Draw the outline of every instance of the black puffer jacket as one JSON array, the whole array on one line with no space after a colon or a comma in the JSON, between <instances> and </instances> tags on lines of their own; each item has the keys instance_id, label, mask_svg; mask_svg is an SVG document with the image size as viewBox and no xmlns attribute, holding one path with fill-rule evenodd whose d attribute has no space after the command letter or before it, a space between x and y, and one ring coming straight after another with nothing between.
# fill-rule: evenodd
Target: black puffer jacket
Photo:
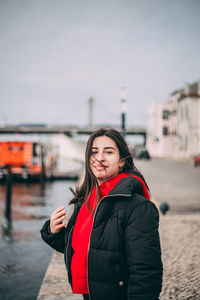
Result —
<instances>
[{"instance_id":1,"label":"black puffer jacket","mask_svg":"<svg viewBox=\"0 0 200 300\"><path fill-rule=\"evenodd\" d=\"M162 267L160 243L158 230L159 214L154 204L143 196L143 188L141 183L138 179L131 177L127 177L122 179L107 196L103 198L97 207L95 214L90 240L88 255L88 281L90 300L154 300L159 299L162 283ZM81 203L77 202L74 207L74 211L68 223L67 227L62 229L58 234L51 234L49 231L49 220L45 223L41 231L41 235L45 242L58 251L64 253L67 270L70 284L72 281L70 268L73 251L71 246L72 232Z\"/></svg>"}]
</instances>

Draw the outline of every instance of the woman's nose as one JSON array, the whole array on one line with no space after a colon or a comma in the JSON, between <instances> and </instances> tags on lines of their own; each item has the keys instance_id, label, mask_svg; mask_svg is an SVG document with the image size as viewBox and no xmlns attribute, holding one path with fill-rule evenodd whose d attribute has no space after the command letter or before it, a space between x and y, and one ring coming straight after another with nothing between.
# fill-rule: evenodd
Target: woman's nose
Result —
<instances>
[{"instance_id":1,"label":"woman's nose","mask_svg":"<svg viewBox=\"0 0 200 300\"><path fill-rule=\"evenodd\" d=\"M96 159L99 161L104 161L105 160L104 153L103 152L99 152L98 154L97 152Z\"/></svg>"}]
</instances>

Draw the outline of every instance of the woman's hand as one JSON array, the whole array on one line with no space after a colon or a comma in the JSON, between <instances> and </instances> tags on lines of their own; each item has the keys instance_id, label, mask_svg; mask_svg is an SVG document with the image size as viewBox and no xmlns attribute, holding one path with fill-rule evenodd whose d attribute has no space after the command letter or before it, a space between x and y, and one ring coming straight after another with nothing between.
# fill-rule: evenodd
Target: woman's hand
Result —
<instances>
[{"instance_id":1,"label":"woman's hand","mask_svg":"<svg viewBox=\"0 0 200 300\"><path fill-rule=\"evenodd\" d=\"M61 229L62 228L66 226L66 225L65 221L64 223L61 222L65 219L66 213L66 212L64 208L64 206L60 207L54 211L51 215L50 222L50 229L51 233L58 233Z\"/></svg>"}]
</instances>

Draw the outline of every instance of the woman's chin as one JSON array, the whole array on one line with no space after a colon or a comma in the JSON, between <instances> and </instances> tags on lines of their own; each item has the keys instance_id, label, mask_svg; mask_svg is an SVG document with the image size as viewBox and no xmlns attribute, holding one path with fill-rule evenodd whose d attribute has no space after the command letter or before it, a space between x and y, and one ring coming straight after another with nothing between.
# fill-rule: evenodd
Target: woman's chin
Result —
<instances>
[{"instance_id":1,"label":"woman's chin","mask_svg":"<svg viewBox=\"0 0 200 300\"><path fill-rule=\"evenodd\" d=\"M107 178L105 171L97 171L99 172L95 172L94 174L96 178L100 180L103 179L105 180L106 176Z\"/></svg>"},{"instance_id":2,"label":"woman's chin","mask_svg":"<svg viewBox=\"0 0 200 300\"><path fill-rule=\"evenodd\" d=\"M94 174L99 184L100 184L106 181L107 179L107 177L104 171L104 174L103 172L99 172L97 173L96 171L96 174Z\"/></svg>"}]
</instances>

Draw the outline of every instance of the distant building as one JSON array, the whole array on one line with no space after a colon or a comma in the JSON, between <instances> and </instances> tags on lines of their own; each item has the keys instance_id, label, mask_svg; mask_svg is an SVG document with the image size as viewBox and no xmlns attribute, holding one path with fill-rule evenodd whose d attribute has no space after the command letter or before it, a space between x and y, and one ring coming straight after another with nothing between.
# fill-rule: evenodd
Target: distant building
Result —
<instances>
[{"instance_id":1,"label":"distant building","mask_svg":"<svg viewBox=\"0 0 200 300\"><path fill-rule=\"evenodd\" d=\"M178 126L179 148L179 157L189 157L194 155L200 152L200 81L192 85L187 85L183 91L178 101Z\"/></svg>"},{"instance_id":2,"label":"distant building","mask_svg":"<svg viewBox=\"0 0 200 300\"><path fill-rule=\"evenodd\" d=\"M147 148L152 156L165 157L188 158L200 152L200 81L190 85L186 85L183 89L173 92L170 99L164 103L153 103L149 110L149 121L147 135Z\"/></svg>"},{"instance_id":3,"label":"distant building","mask_svg":"<svg viewBox=\"0 0 200 300\"><path fill-rule=\"evenodd\" d=\"M163 157L172 155L171 154L171 136L170 138L171 127L170 120L171 102L168 102L163 104L154 102L152 106L149 111L149 121L147 135L147 146L148 150L152 156Z\"/></svg>"}]
</instances>

